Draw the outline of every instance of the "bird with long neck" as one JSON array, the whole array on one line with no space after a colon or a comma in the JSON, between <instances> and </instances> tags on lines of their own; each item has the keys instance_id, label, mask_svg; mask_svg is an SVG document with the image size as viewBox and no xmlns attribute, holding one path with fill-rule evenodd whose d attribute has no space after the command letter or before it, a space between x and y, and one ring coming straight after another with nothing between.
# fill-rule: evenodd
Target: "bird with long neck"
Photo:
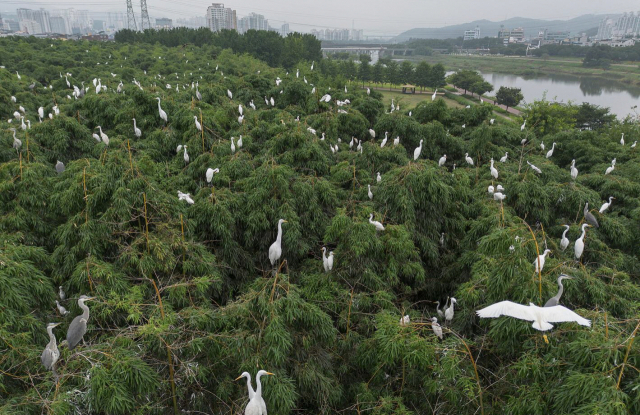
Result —
<instances>
[{"instance_id":1,"label":"bird with long neck","mask_svg":"<svg viewBox=\"0 0 640 415\"><path fill-rule=\"evenodd\" d=\"M288 222L281 218L278 222L278 229L276 241L270 246L269 251L269 257L271 265L275 266L277 262L280 258L282 254L282 224Z\"/></svg>"},{"instance_id":2,"label":"bird with long neck","mask_svg":"<svg viewBox=\"0 0 640 415\"><path fill-rule=\"evenodd\" d=\"M261 409L261 415L267 415L267 411L266 404L262 396L262 386L260 378L264 375L275 375L271 373L264 370L260 370L256 375L256 389L254 398L259 402Z\"/></svg>"},{"instance_id":3,"label":"bird with long neck","mask_svg":"<svg viewBox=\"0 0 640 415\"><path fill-rule=\"evenodd\" d=\"M566 235L570 228L570 226L568 225L562 225L566 228L564 231L562 235L561 242L561 248L564 252L568 246L570 242Z\"/></svg>"},{"instance_id":4,"label":"bird with long neck","mask_svg":"<svg viewBox=\"0 0 640 415\"><path fill-rule=\"evenodd\" d=\"M46 347L41 356L41 361L43 365L46 369L51 370L56 378L55 365L60 355L57 345L57 341L53 333L53 329L61 323L49 323L46 328L50 340Z\"/></svg>"},{"instance_id":5,"label":"bird with long neck","mask_svg":"<svg viewBox=\"0 0 640 415\"><path fill-rule=\"evenodd\" d=\"M254 398L255 392L252 386L251 381L251 375L247 372L243 372L239 377L235 379L236 381L244 377L246 377L248 394L250 400Z\"/></svg>"},{"instance_id":6,"label":"bird with long neck","mask_svg":"<svg viewBox=\"0 0 640 415\"><path fill-rule=\"evenodd\" d=\"M574 245L574 251L576 260L580 260L581 257L584 249L584 240L586 233L586 227L590 227L593 226L586 223L582 225L582 232L581 236L577 239Z\"/></svg>"},{"instance_id":7,"label":"bird with long neck","mask_svg":"<svg viewBox=\"0 0 640 415\"><path fill-rule=\"evenodd\" d=\"M565 274L561 274L557 279L557 283L559 287L558 293L553 297L548 300L545 304L544 307L552 307L558 305L559 305L559 301L563 293L564 289L562 282L562 280L567 279L572 279L574 278Z\"/></svg>"},{"instance_id":8,"label":"bird with long neck","mask_svg":"<svg viewBox=\"0 0 640 415\"><path fill-rule=\"evenodd\" d=\"M70 350L73 350L82 339L87 329L87 324L89 317L89 307L84 303L94 299L94 297L89 297L83 294L78 301L78 306L82 309L83 313L80 315L75 317L71 323L68 329L67 334L67 343Z\"/></svg>"}]
</instances>

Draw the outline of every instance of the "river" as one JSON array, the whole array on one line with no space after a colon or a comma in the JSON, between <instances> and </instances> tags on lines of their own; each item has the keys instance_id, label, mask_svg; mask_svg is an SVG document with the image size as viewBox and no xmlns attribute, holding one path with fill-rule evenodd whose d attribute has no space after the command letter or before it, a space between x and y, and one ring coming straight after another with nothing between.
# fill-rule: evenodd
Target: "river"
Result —
<instances>
[{"instance_id":1,"label":"river","mask_svg":"<svg viewBox=\"0 0 640 415\"><path fill-rule=\"evenodd\" d=\"M556 74L547 75L533 78L514 75L494 73L482 73L483 78L494 86L494 91L489 94L494 94L501 86L521 88L525 99L524 103L542 99L546 95L546 99L550 101L565 102L570 101L575 104L586 102L604 107L609 107L611 112L621 118L634 113L632 107L637 106L640 96L640 87L628 86L612 80L598 77L585 77Z\"/></svg>"}]
</instances>

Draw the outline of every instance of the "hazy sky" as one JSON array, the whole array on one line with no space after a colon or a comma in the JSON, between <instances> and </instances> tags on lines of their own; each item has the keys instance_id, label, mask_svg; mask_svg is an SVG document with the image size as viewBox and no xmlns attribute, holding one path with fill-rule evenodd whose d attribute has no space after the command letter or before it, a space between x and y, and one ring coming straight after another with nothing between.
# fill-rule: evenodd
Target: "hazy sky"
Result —
<instances>
[{"instance_id":1,"label":"hazy sky","mask_svg":"<svg viewBox=\"0 0 640 415\"><path fill-rule=\"evenodd\" d=\"M584 14L612 14L640 10L640 4L629 0L450 0L296 0L237 0L224 2L226 7L237 9L239 18L251 12L263 14L275 28L287 21L294 30L307 31L313 28L352 28L352 22L355 28L365 29L366 34L393 35L415 27L438 27L481 19L497 21L512 17L523 17L566 20ZM126 11L126 0L0 0L0 11L14 12L17 7L57 9L71 7L96 11ZM195 0L147 0L149 14L153 17L185 18L205 14L207 6L213 1ZM134 11L139 14L141 0L133 0Z\"/></svg>"}]
</instances>

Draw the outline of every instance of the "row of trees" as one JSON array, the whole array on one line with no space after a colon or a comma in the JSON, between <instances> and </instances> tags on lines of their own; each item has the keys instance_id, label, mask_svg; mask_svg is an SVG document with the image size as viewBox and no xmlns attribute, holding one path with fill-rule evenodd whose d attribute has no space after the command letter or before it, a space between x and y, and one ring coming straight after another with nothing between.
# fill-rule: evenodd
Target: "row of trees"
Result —
<instances>
[{"instance_id":1,"label":"row of trees","mask_svg":"<svg viewBox=\"0 0 640 415\"><path fill-rule=\"evenodd\" d=\"M196 46L213 45L223 49L232 49L236 54L248 53L256 58L264 61L272 67L282 66L291 69L300 61L318 61L322 59L321 44L317 38L309 34L291 33L284 38L275 32L251 30L241 34L234 30L224 30L217 32L213 32L207 28L192 29L181 27L177 28L159 30L151 29L139 32L126 29L118 31L115 35L115 41L121 43L135 43L140 42L153 44L158 43L170 47L191 44Z\"/></svg>"},{"instance_id":2,"label":"row of trees","mask_svg":"<svg viewBox=\"0 0 640 415\"><path fill-rule=\"evenodd\" d=\"M493 90L493 85L485 80L478 72L470 70L461 70L447 77L447 82L455 86L460 89L463 89L465 93L469 91L478 95L482 95Z\"/></svg>"}]
</instances>

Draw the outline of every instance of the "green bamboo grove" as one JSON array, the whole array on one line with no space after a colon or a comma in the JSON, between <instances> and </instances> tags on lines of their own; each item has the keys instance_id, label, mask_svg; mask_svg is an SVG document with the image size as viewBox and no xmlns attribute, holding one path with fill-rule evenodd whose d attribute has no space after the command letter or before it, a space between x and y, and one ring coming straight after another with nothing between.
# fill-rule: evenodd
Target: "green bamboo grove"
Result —
<instances>
[{"instance_id":1,"label":"green bamboo grove","mask_svg":"<svg viewBox=\"0 0 640 415\"><path fill-rule=\"evenodd\" d=\"M452 110L440 98L392 113L377 92L359 88L357 81L322 73L321 63L301 59L290 68L272 67L252 56L213 46L97 43L0 38L0 280L0 414L241 414L248 401L245 381L236 377L263 369L275 375L262 377L264 398L270 414L640 414L640 343L634 341L640 325L640 149L631 146L640 135L637 119L618 120L595 110L594 128L580 129L585 114L581 107L540 102L531 104L518 124L495 115L488 104ZM556 293L559 274L569 274L560 303L591 322L591 328L563 322L543 334L516 318L479 319L476 310L504 300L541 306ZM82 312L77 303L81 295L93 296L85 337L72 351L64 342L69 323ZM53 374L39 359L48 342L47 324L60 322L52 330L61 353ZM574 243L580 236L586 202L600 227L587 228L581 260L574 259ZM436 312L436 301L444 305L448 297L456 297L455 315L449 325ZM276 239L278 220L282 218L282 255L272 268L268 249ZM550 248L542 272L535 273L534 259ZM333 254L333 268L327 273L323 266L323 247ZM506 198L500 203L487 190L500 184ZM443 326L442 341L432 332L432 316ZM565 224L570 248L560 249ZM369 222L371 215L386 228L380 232ZM612 195L615 199L603 214L597 211ZM159 117L159 104L168 117L166 123ZM500 176L490 175L491 158ZM70 312L62 316L55 301ZM572 179L572 159L579 173ZM207 181L207 169L218 169Z\"/></svg>"}]
</instances>

